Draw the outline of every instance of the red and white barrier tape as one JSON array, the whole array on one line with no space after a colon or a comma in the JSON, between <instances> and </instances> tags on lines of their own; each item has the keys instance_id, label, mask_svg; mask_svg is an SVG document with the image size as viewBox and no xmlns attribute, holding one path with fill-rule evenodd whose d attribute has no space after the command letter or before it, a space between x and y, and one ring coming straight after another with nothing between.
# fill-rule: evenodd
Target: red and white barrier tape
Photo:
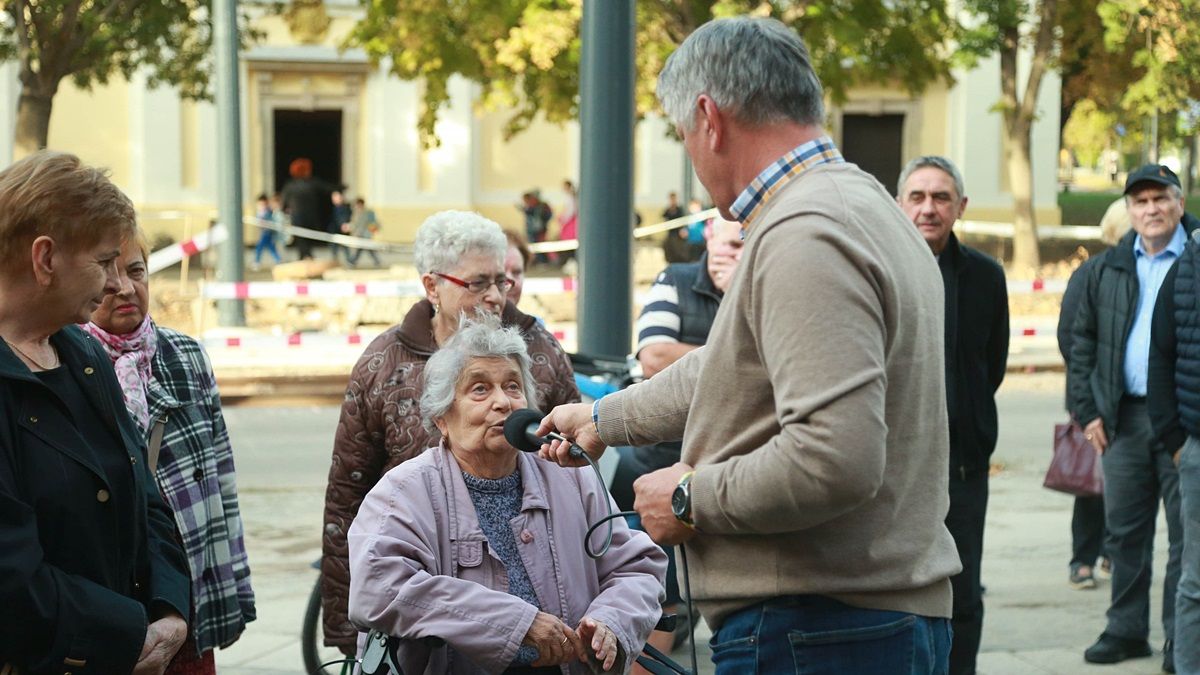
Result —
<instances>
[{"instance_id":1,"label":"red and white barrier tape","mask_svg":"<svg viewBox=\"0 0 1200 675\"><path fill-rule=\"evenodd\" d=\"M211 350L219 349L262 348L276 349L281 347L296 348L306 347L315 348L360 347L370 342L375 336L358 333L346 334L308 333L296 332L285 335L259 335L255 334L245 335L207 336L202 341L206 349Z\"/></svg>"},{"instance_id":2,"label":"red and white barrier tape","mask_svg":"<svg viewBox=\"0 0 1200 675\"><path fill-rule=\"evenodd\" d=\"M313 298L377 297L422 297L425 292L419 281L388 281L384 280L363 282L341 281L286 282L210 282L202 284L201 295L207 299L243 299L308 297ZM577 291L577 280L571 277L561 278L528 278L524 284L524 292L532 294L550 294Z\"/></svg>"},{"instance_id":3,"label":"red and white barrier tape","mask_svg":"<svg viewBox=\"0 0 1200 675\"><path fill-rule=\"evenodd\" d=\"M190 239L158 250L151 253L147 262L148 271L152 274L180 262L184 259L225 241L227 237L227 231L224 225L218 224Z\"/></svg>"}]
</instances>

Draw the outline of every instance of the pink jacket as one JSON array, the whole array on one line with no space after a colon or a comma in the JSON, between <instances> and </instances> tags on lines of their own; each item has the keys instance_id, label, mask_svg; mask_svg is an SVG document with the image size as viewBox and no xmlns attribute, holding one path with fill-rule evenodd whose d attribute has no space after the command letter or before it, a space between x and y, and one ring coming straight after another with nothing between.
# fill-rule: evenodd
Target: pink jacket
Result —
<instances>
[{"instance_id":1,"label":"pink jacket","mask_svg":"<svg viewBox=\"0 0 1200 675\"><path fill-rule=\"evenodd\" d=\"M365 498L348 534L351 578L348 615L353 623L404 638L400 664L406 673L453 674L500 673L510 665L538 609L506 591L508 574L487 545L457 461L442 444L389 471ZM612 546L600 560L591 560L583 550L586 528L605 514L604 500L591 469L567 469L525 453L518 453L524 493L520 515L512 522L525 565L542 609L574 627L587 615L612 628L627 658L615 670L626 673L660 617L666 557L643 532L631 531L621 519L615 519ZM430 635L444 639L447 646L431 649L416 640ZM564 675L592 673L589 667L577 662L563 668ZM594 534L598 546L606 527Z\"/></svg>"}]
</instances>

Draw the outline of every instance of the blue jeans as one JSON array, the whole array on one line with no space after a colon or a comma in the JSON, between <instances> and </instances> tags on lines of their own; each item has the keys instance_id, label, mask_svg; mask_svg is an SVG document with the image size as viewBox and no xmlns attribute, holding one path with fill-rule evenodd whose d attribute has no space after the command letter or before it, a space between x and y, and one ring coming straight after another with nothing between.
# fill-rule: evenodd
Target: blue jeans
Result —
<instances>
[{"instance_id":1,"label":"blue jeans","mask_svg":"<svg viewBox=\"0 0 1200 675\"><path fill-rule=\"evenodd\" d=\"M1183 447L1179 470L1179 489L1182 500L1182 516L1184 532L1184 541L1182 559L1182 573L1177 592L1176 606L1175 655L1178 673L1200 673L1200 438L1190 436Z\"/></svg>"},{"instance_id":2,"label":"blue jeans","mask_svg":"<svg viewBox=\"0 0 1200 675\"><path fill-rule=\"evenodd\" d=\"M924 617L901 612L854 608L821 595L782 596L736 612L727 618L710 642L717 675L847 674L866 675L946 675L948 668L952 631L949 619Z\"/></svg>"}]
</instances>

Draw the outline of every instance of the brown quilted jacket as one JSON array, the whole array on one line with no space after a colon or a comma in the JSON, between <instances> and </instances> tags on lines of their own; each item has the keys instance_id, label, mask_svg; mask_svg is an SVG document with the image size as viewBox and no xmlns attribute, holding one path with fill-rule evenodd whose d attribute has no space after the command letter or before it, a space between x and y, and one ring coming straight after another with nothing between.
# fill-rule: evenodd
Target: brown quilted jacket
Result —
<instances>
[{"instance_id":1,"label":"brown quilted jacket","mask_svg":"<svg viewBox=\"0 0 1200 675\"><path fill-rule=\"evenodd\" d=\"M358 633L347 618L349 583L347 532L366 494L387 471L440 442L440 434L425 432L418 409L424 365L437 348L432 330L433 307L426 299L414 304L401 323L380 334L366 349L352 371L335 436L324 510L322 574L322 606L325 643L352 654ZM569 359L555 338L532 317L522 313L509 302L501 315L503 325L520 327L528 343L539 408L547 412L555 406L580 400Z\"/></svg>"}]
</instances>

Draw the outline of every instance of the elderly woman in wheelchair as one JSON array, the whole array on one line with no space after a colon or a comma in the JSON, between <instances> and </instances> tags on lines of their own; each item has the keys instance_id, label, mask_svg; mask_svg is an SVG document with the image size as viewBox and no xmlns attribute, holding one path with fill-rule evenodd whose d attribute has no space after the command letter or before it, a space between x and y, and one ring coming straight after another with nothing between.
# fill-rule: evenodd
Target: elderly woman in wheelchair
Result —
<instances>
[{"instance_id":1,"label":"elderly woman in wheelchair","mask_svg":"<svg viewBox=\"0 0 1200 675\"><path fill-rule=\"evenodd\" d=\"M512 412L535 404L525 341L519 332L483 318L466 324L426 364L421 409L426 425L440 431L441 443L389 472L365 499L349 533L351 579L349 613L355 625L399 638L395 659L406 675L487 673L571 675L600 672L628 672L659 618L666 558L645 534L628 529L620 519L614 521L611 545L595 560L585 554L585 529L609 513L609 496L587 470L562 467L515 449L505 439L502 426Z\"/></svg>"}]
</instances>

